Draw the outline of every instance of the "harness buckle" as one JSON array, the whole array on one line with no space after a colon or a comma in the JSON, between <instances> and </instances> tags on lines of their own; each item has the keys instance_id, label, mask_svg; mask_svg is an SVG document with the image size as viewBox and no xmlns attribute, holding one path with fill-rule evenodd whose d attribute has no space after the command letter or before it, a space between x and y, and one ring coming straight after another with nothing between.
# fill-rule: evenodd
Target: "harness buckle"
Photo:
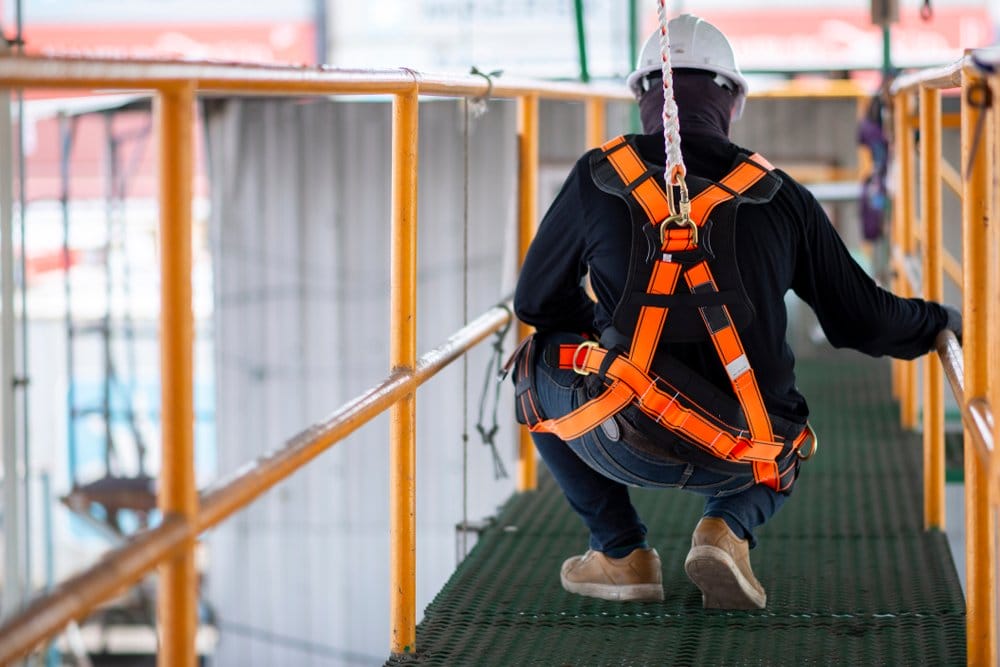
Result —
<instances>
[{"instance_id":1,"label":"harness buckle","mask_svg":"<svg viewBox=\"0 0 1000 667\"><path fill-rule=\"evenodd\" d=\"M805 429L811 437L812 442L808 453L802 454L801 447L796 449L796 455L802 460L808 460L814 456L818 448L818 438L813 428L807 422Z\"/></svg>"},{"instance_id":2,"label":"harness buckle","mask_svg":"<svg viewBox=\"0 0 1000 667\"><path fill-rule=\"evenodd\" d=\"M673 224L679 227L689 227L692 232L692 245L697 247L699 242L699 231L698 227L689 215L682 214L671 215L663 221L660 226L660 242L661 248L666 242L667 226Z\"/></svg>"},{"instance_id":3,"label":"harness buckle","mask_svg":"<svg viewBox=\"0 0 1000 667\"><path fill-rule=\"evenodd\" d=\"M577 374L585 376L589 375L591 372L577 363L577 359L581 351L586 348L587 350L583 358L581 363L585 366L591 350L599 347L598 341L588 341L581 342L574 351L572 357L572 370Z\"/></svg>"}]
</instances>

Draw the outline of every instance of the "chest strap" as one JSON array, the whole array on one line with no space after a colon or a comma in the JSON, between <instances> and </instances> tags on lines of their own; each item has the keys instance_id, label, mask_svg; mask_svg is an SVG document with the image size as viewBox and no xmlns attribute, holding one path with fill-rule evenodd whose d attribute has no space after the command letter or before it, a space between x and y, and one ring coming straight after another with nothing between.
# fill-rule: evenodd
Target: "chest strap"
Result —
<instances>
[{"instance_id":1,"label":"chest strap","mask_svg":"<svg viewBox=\"0 0 1000 667\"><path fill-rule=\"evenodd\" d=\"M755 480L780 491L781 483L777 460L788 451L789 444L775 435L754 373L727 306L720 303L697 306L743 413L749 433L719 421L694 402L663 390L650 371L669 311L663 300L650 299L640 310L627 355L609 351L590 341L579 346L560 346L560 366L582 374L597 373L611 381L604 392L563 417L539 422L531 430L550 432L565 440L582 436L633 402L657 423L722 460L751 463ZM767 176L773 167L758 154L745 158L718 183L713 183L691 199L690 223L675 227L678 217L660 183L657 169L647 167L631 143L619 136L601 147L623 186L647 218L646 222L659 230L660 245L645 292L651 296L673 296L682 275L692 296L718 294L718 288L707 260L697 253L699 229L707 225L712 212L717 206L742 195ZM811 431L808 427L790 446L797 451Z\"/></svg>"}]
</instances>

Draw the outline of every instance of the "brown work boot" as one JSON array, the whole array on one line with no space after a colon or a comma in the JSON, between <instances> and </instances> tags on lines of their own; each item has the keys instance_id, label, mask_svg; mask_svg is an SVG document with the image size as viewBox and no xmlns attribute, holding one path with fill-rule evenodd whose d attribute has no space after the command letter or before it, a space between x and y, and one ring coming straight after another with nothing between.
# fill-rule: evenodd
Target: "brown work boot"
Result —
<instances>
[{"instance_id":1,"label":"brown work boot","mask_svg":"<svg viewBox=\"0 0 1000 667\"><path fill-rule=\"evenodd\" d=\"M638 548L623 558L610 558L600 552L589 550L583 555L571 557L564 562L561 569L561 582L564 589L572 593L614 601L660 601L664 599L660 558L654 548Z\"/></svg>"},{"instance_id":2,"label":"brown work boot","mask_svg":"<svg viewBox=\"0 0 1000 667\"><path fill-rule=\"evenodd\" d=\"M763 609L766 604L766 592L753 574L750 563L748 541L737 537L722 518L704 517L698 523L692 536L692 546L685 562L685 572L702 592L704 608L723 609Z\"/></svg>"}]
</instances>

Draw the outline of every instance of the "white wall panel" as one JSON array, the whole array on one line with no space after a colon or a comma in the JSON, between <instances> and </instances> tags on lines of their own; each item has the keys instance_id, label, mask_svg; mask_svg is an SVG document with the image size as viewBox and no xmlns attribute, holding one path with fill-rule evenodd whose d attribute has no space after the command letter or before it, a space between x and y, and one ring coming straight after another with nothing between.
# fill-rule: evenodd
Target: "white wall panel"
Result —
<instances>
[{"instance_id":1,"label":"white wall panel","mask_svg":"<svg viewBox=\"0 0 1000 667\"><path fill-rule=\"evenodd\" d=\"M219 471L225 473L273 447L385 377L388 371L390 108L387 103L289 102L257 100L214 103L207 116L212 188L217 334ZM211 561L207 590L223 630L216 665L371 664L386 658L388 647L388 448L386 419L378 418L210 535ZM494 101L487 116L471 121L468 181L464 177L465 145L461 102L439 101L420 105L420 149L418 348L424 353L462 325L463 232L466 182L470 199L468 269L470 318L500 299L500 285L512 285L513 276L502 276L516 209L516 142L513 104ZM431 601L455 566L455 524L462 519L462 368L456 363L418 392L418 610ZM468 517L474 520L493 513L513 490L513 480L494 480L492 458L473 430L488 349L482 347L471 354L468 383L470 419ZM499 447L508 470L514 472L514 433L509 393L505 391Z\"/></svg>"}]
</instances>

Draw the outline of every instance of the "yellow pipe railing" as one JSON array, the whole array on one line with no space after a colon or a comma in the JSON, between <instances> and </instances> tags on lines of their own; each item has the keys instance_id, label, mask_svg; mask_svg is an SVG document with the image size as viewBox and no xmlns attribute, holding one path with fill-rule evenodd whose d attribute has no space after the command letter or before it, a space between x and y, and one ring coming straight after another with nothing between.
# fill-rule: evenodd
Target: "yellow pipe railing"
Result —
<instances>
[{"instance_id":1,"label":"yellow pipe railing","mask_svg":"<svg viewBox=\"0 0 1000 667\"><path fill-rule=\"evenodd\" d=\"M963 199L963 248L964 268L963 311L970 328L965 335L964 354L966 395L976 399L986 396L989 389L989 355L998 343L996 332L989 327L989 313L997 294L989 284L989 194L991 152L987 148L992 122L985 110L969 102L977 86L987 86L986 80L970 67L964 67L963 74L962 164L967 170ZM990 482L987 475L989 468L979 460L970 436L965 446L966 526L966 560L969 662L973 664L997 664L996 631L995 567L996 563L995 522L990 501ZM982 134L976 138L977 126Z\"/></svg>"},{"instance_id":2,"label":"yellow pipe railing","mask_svg":"<svg viewBox=\"0 0 1000 667\"><path fill-rule=\"evenodd\" d=\"M601 139L605 101L632 99L622 88L505 80L485 83L481 77L429 76L408 70L347 70L156 61L145 62L20 56L0 58L0 87L151 90L156 94L160 121L163 314L162 334L164 488L160 500L164 521L102 557L98 563L66 581L0 626L0 665L18 659L122 589L162 565L160 665L194 665L195 594L193 547L197 535L239 510L378 414L391 410L391 527L393 534L391 577L391 652L400 655L415 652L415 394L417 387L510 320L508 308L494 308L452 336L447 342L417 360L415 339L417 109L418 95L515 98L518 106L518 226L522 259L534 229L538 204L538 108L540 99L583 101L587 103L587 144L592 145ZM193 335L190 284L191 130L195 95L206 92L254 95L333 95L384 94L393 96L392 274L390 374L383 382L341 407L328 420L310 427L268 455L199 495L194 488L191 367ZM519 489L535 487L535 452L524 432L518 479ZM816 91L795 91L788 97L817 96Z\"/></svg>"},{"instance_id":3,"label":"yellow pipe railing","mask_svg":"<svg viewBox=\"0 0 1000 667\"><path fill-rule=\"evenodd\" d=\"M163 395L162 523L106 554L97 564L62 583L55 591L39 598L0 627L0 664L9 664L159 566L160 665L195 665L196 589L193 548L197 535L240 509L378 414L390 409L391 527L391 653L400 655L415 652L415 388L510 320L510 307L494 308L455 334L447 342L418 360L416 356L417 112L419 95L516 98L519 108L519 227L522 232L522 255L532 234L537 211L538 99L581 101L631 99L621 88L523 81L484 82L480 77L428 76L409 70L357 70L157 61L148 62L20 56L0 58L0 87L151 90L156 94L160 148L162 321L161 328ZM198 92L292 95L393 94L393 123L390 374L385 381L343 406L325 422L313 425L231 479L199 495L194 483L192 351L194 324L191 306L191 226L194 102ZM534 449L524 433L519 487L532 488L535 480Z\"/></svg>"},{"instance_id":4,"label":"yellow pipe railing","mask_svg":"<svg viewBox=\"0 0 1000 667\"><path fill-rule=\"evenodd\" d=\"M996 132L997 75L984 76L968 56L950 66L900 77L892 88L896 118L895 152L904 175L897 195L905 198L908 192L904 166L912 161L910 135L899 132L908 97L917 89L920 96L921 162L920 187L924 224L920 242L924 258L923 297L940 301L942 272L946 272L961 288L964 326L962 347L950 332L944 332L937 340L938 355L961 411L964 425L965 464L967 659L969 665L997 665L997 578L996 523L1000 506L997 489L1000 484L1000 462L995 445L1000 434L991 409L1000 402L1000 311L996 299L1000 286L997 252L1000 247L1000 232L996 229L1000 205L995 187L989 188L996 176L1000 154ZM943 519L943 497L940 501L942 440L930 431L943 431L941 396L932 383L938 382L933 372L927 372L924 411L926 526L937 526ZM959 88L961 95L961 165L964 175L943 162L940 150L941 128L954 126L940 114L940 89ZM962 201L962 263L943 252L940 213L941 181L960 193ZM897 215L892 241L906 251L908 221ZM895 208L910 211L905 200Z\"/></svg>"},{"instance_id":5,"label":"yellow pipe railing","mask_svg":"<svg viewBox=\"0 0 1000 667\"><path fill-rule=\"evenodd\" d=\"M914 161L910 150L913 144L913 127L905 121L910 117L911 95L898 95L894 104L894 141L907 148L897 153L899 164L898 172L899 176L892 229L893 246L898 249L899 255L895 256L897 269L894 273L893 291L905 297L911 296L917 287L908 280L904 262L898 260L908 258L913 251L914 179ZM901 425L908 430L916 427L917 405L917 361L894 361L893 366L893 389L900 402Z\"/></svg>"},{"instance_id":6,"label":"yellow pipe railing","mask_svg":"<svg viewBox=\"0 0 1000 667\"><path fill-rule=\"evenodd\" d=\"M390 303L390 361L392 373L412 373L416 364L417 228L418 94L413 91L395 95L393 103L392 145L393 158L391 187L392 201ZM415 391L407 394L390 408L390 518L390 569L392 581L390 611L392 626L391 653L406 654L415 650L416 598L416 470Z\"/></svg>"},{"instance_id":7,"label":"yellow pipe railing","mask_svg":"<svg viewBox=\"0 0 1000 667\"><path fill-rule=\"evenodd\" d=\"M194 523L198 510L194 463L193 357L194 321L192 306L192 252L191 247L195 95L192 85L182 84L161 89L157 98L156 113L159 132L159 156L161 267L161 350L162 460L158 506L165 517L176 515L189 524ZM197 628L197 574L192 535L185 547L171 559L162 563L159 573L157 603L161 629L162 663L182 667L194 667L196 656L187 647L194 647Z\"/></svg>"},{"instance_id":8,"label":"yellow pipe railing","mask_svg":"<svg viewBox=\"0 0 1000 667\"><path fill-rule=\"evenodd\" d=\"M598 147L604 143L606 139L606 105L605 101L599 98L588 100L586 110L586 143L588 148L594 148Z\"/></svg>"},{"instance_id":9,"label":"yellow pipe railing","mask_svg":"<svg viewBox=\"0 0 1000 667\"><path fill-rule=\"evenodd\" d=\"M919 91L920 127L920 166L923 255L923 298L939 302L943 301L941 177L939 168L941 152L941 95L939 89L922 86ZM941 365L926 362L923 366L924 396L923 444L924 458L924 524L926 529L945 527L945 461L943 379Z\"/></svg>"},{"instance_id":10,"label":"yellow pipe railing","mask_svg":"<svg viewBox=\"0 0 1000 667\"><path fill-rule=\"evenodd\" d=\"M536 95L518 97L517 115L519 176L518 181L518 267L523 263L535 231L537 211L538 187L539 121L539 101ZM521 427L519 437L518 490L527 491L537 489L537 463L533 442L526 427ZM519 340L530 334L532 328L519 321L517 331Z\"/></svg>"},{"instance_id":11,"label":"yellow pipe railing","mask_svg":"<svg viewBox=\"0 0 1000 667\"><path fill-rule=\"evenodd\" d=\"M252 502L300 468L411 393L464 353L507 324L510 318L509 304L488 311L451 336L446 342L421 357L412 372L397 372L342 406L324 421L311 426L291 438L281 447L242 467L232 478L221 480L200 494L199 510L193 524L176 514L166 517L161 524L134 537L121 547L108 551L97 563L61 583L54 591L33 601L24 611L6 620L0 630L0 664L6 664L27 654L40 642L59 633L69 621L80 618L124 588L133 584L190 543L196 535L218 524Z\"/></svg>"}]
</instances>

